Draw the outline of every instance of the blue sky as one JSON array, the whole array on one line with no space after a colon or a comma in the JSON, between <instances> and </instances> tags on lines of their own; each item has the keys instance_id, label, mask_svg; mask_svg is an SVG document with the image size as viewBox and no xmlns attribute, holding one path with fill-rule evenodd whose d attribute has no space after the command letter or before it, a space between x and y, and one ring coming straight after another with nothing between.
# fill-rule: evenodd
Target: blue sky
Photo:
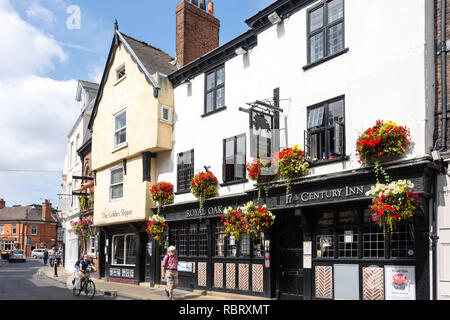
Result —
<instances>
[{"instance_id":1,"label":"blue sky","mask_svg":"<svg viewBox=\"0 0 450 320\"><path fill-rule=\"evenodd\" d=\"M0 142L0 197L6 200L7 206L41 203L47 198L56 205L62 182L61 178L68 134L79 114L79 107L75 101L76 85L79 79L94 81L100 80L112 38L115 18L119 23L119 27L122 32L160 48L171 55L175 56L175 9L180 0L28 0L0 0L0 29L7 33L2 36L4 45L0 51L0 108L2 115L0 119L0 134L3 138ZM221 21L220 44L224 44L248 30L245 20L276 0L215 0L215 15Z\"/></svg>"}]
</instances>

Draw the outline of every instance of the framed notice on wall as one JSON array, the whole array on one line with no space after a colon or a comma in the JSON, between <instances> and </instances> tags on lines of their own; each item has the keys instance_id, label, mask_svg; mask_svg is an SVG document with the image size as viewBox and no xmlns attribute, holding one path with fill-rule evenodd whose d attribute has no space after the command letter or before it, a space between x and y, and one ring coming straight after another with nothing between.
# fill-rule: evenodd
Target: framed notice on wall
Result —
<instances>
[{"instance_id":1,"label":"framed notice on wall","mask_svg":"<svg viewBox=\"0 0 450 320\"><path fill-rule=\"evenodd\" d=\"M415 266L394 266L385 266L385 296L386 300L416 300L416 291L415 270Z\"/></svg>"}]
</instances>

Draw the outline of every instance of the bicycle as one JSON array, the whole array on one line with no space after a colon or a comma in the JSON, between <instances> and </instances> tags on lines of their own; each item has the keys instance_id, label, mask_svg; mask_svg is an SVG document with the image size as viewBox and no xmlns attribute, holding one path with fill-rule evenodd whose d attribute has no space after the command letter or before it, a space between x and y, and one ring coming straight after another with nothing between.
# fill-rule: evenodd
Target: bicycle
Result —
<instances>
[{"instance_id":1,"label":"bicycle","mask_svg":"<svg viewBox=\"0 0 450 320\"><path fill-rule=\"evenodd\" d=\"M84 293L92 300L94 297L96 292L95 288L95 284L91 279L91 270L89 269L87 270L86 271L86 277L81 285L80 289L77 289L75 285L73 288L73 294L76 296L80 296L81 293L84 289Z\"/></svg>"}]
</instances>

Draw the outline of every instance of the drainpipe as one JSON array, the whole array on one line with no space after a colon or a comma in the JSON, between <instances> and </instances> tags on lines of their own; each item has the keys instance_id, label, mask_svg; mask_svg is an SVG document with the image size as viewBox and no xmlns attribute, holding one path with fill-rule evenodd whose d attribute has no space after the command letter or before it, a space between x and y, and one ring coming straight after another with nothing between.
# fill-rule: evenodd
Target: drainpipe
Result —
<instances>
[{"instance_id":1,"label":"drainpipe","mask_svg":"<svg viewBox=\"0 0 450 320\"><path fill-rule=\"evenodd\" d=\"M432 293L433 297L433 300L438 300L437 291L438 282L437 278L438 274L437 269L437 243L439 238L437 234L437 223L438 205L438 201L439 193L438 195L437 184L438 174L436 171L433 175L433 201L431 222L432 228L432 232L430 236L432 253L432 281L433 289Z\"/></svg>"},{"instance_id":2,"label":"drainpipe","mask_svg":"<svg viewBox=\"0 0 450 320\"><path fill-rule=\"evenodd\" d=\"M447 149L447 56L446 33L446 12L447 0L441 0L441 54L441 76L442 88L441 92L442 98L442 121L441 144L441 151Z\"/></svg>"}]
</instances>

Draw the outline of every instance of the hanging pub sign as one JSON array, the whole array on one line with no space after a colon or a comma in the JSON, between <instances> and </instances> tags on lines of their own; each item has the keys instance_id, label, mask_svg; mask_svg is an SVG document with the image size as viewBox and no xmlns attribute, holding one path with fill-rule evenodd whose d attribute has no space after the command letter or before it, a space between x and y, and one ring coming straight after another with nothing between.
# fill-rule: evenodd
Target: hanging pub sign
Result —
<instances>
[{"instance_id":1,"label":"hanging pub sign","mask_svg":"<svg viewBox=\"0 0 450 320\"><path fill-rule=\"evenodd\" d=\"M249 111L250 117L250 156L256 159L259 159L266 162L270 162L272 159L273 153L280 150L280 142L279 129L275 129L274 116L272 114L251 108ZM261 175L273 175L273 167L267 168L262 167L261 170Z\"/></svg>"}]
</instances>

